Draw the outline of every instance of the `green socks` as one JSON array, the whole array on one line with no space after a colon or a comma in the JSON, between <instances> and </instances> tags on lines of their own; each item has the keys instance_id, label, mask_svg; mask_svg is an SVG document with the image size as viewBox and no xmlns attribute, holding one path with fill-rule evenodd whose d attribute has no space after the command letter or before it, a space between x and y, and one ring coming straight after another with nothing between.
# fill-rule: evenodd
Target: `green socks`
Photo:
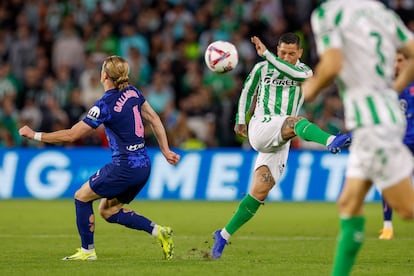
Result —
<instances>
[{"instance_id":1,"label":"green socks","mask_svg":"<svg viewBox=\"0 0 414 276\"><path fill-rule=\"evenodd\" d=\"M360 216L361 217L341 218L340 223L341 232L338 239L335 257L333 267L332 276L342 276L349 275L351 271L353 265L355 261L356 256L359 250L362 245L364 238L364 227L365 221L364 217Z\"/></svg>"},{"instance_id":2,"label":"green socks","mask_svg":"<svg viewBox=\"0 0 414 276\"><path fill-rule=\"evenodd\" d=\"M311 141L327 146L327 142L328 140L332 135L324 131L315 124L314 124L310 122L306 119L300 119L295 125L294 130L297 136L301 138L306 141Z\"/></svg>"},{"instance_id":3,"label":"green socks","mask_svg":"<svg viewBox=\"0 0 414 276\"><path fill-rule=\"evenodd\" d=\"M240 203L238 208L236 212L228 223L225 227L226 231L231 235L232 235L241 227L254 216L259 207L263 202L259 201L253 197L249 194L247 194L242 200Z\"/></svg>"}]
</instances>

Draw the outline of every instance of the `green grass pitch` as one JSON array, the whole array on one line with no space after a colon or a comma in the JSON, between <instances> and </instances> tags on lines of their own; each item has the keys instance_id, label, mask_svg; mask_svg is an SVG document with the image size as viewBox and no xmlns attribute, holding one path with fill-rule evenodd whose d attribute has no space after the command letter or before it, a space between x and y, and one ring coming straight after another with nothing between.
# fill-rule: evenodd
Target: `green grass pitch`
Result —
<instances>
[{"instance_id":1,"label":"green grass pitch","mask_svg":"<svg viewBox=\"0 0 414 276\"><path fill-rule=\"evenodd\" d=\"M135 201L127 206L163 225L173 226L175 241L175 258L170 261L163 260L161 249L152 237L143 232L134 231L118 225L106 223L97 213L97 201L94 205L96 217L95 244L99 260L92 262L69 262L61 261L62 257L73 253L80 243L75 224L74 205L72 200L41 201L37 200L0 200L0 275L193 275L319 275L329 275L338 231L338 221L335 204L315 202L300 203L286 202L270 202L261 207L255 217L250 221L232 237L230 245L225 248L222 259L212 260L208 255L212 242L212 232L225 224L237 207L238 202L177 201ZM352 275L414 275L414 223L405 222L395 215L394 219L395 239L390 241L378 241L378 231L382 226L382 217L381 206L378 202L365 204L366 224L366 240L360 252Z\"/></svg>"}]
</instances>

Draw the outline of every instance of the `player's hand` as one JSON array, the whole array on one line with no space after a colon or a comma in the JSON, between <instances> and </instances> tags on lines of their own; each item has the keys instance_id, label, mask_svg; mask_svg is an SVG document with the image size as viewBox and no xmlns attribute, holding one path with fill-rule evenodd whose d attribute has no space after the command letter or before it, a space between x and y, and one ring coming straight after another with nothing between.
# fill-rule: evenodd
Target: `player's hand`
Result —
<instances>
[{"instance_id":1,"label":"player's hand","mask_svg":"<svg viewBox=\"0 0 414 276\"><path fill-rule=\"evenodd\" d=\"M245 138L247 138L247 125L245 124L236 124L234 128L235 133L239 136Z\"/></svg>"},{"instance_id":2,"label":"player's hand","mask_svg":"<svg viewBox=\"0 0 414 276\"><path fill-rule=\"evenodd\" d=\"M257 36L253 36L251 39L251 42L256 45L255 46L257 53L260 56L264 55L263 54L267 49L266 47Z\"/></svg>"},{"instance_id":3,"label":"player's hand","mask_svg":"<svg viewBox=\"0 0 414 276\"><path fill-rule=\"evenodd\" d=\"M180 155L172 151L168 151L167 153L164 153L164 156L169 164L174 165L175 165L179 162L180 158Z\"/></svg>"},{"instance_id":4,"label":"player's hand","mask_svg":"<svg viewBox=\"0 0 414 276\"><path fill-rule=\"evenodd\" d=\"M20 135L27 138L31 139L35 138L34 137L35 132L28 126L26 125L22 127L19 130L19 135Z\"/></svg>"}]
</instances>

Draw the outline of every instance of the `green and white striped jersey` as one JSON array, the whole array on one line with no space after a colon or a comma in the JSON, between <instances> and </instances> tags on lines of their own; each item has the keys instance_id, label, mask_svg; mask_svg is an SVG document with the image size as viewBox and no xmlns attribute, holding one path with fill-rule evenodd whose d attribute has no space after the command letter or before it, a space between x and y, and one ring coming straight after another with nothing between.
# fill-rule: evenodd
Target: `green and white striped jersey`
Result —
<instances>
[{"instance_id":1,"label":"green and white striped jersey","mask_svg":"<svg viewBox=\"0 0 414 276\"><path fill-rule=\"evenodd\" d=\"M412 39L412 35L395 13L383 5L380 1L364 0L337 0L326 2L312 12L311 23L317 45L318 53L321 54L330 48L342 48L344 59L344 66L337 80L337 84L340 90L344 101L346 125L349 130L362 126L384 124L401 124L405 120L402 113L399 109L397 95L392 89L393 75L393 65L397 49L401 48L408 40Z\"/></svg>"},{"instance_id":2,"label":"green and white striped jersey","mask_svg":"<svg viewBox=\"0 0 414 276\"><path fill-rule=\"evenodd\" d=\"M303 99L301 83L312 75L311 69L305 64L298 61L294 66L276 57L273 53L266 51L262 56L268 60L257 63L253 68L246 79L239 99L238 110L236 117L236 124L246 124L245 116L250 109L252 104L256 104L254 114L258 115L281 116L289 115L296 116L303 103ZM253 102L257 94L256 103Z\"/></svg>"}]
</instances>

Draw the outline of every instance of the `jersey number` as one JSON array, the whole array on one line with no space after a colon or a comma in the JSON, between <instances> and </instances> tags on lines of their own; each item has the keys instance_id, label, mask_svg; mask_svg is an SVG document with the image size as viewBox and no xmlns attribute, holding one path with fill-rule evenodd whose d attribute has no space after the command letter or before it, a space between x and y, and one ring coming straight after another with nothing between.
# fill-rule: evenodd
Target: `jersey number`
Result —
<instances>
[{"instance_id":1,"label":"jersey number","mask_svg":"<svg viewBox=\"0 0 414 276\"><path fill-rule=\"evenodd\" d=\"M134 106L133 109L134 116L135 128L135 134L139 137L144 137L144 128L142 122L141 115L138 109L138 106Z\"/></svg>"},{"instance_id":2,"label":"jersey number","mask_svg":"<svg viewBox=\"0 0 414 276\"><path fill-rule=\"evenodd\" d=\"M376 53L379 60L376 65L376 71L379 76L383 77L384 75L384 69L383 69L385 65L385 59L384 55L382 51L382 36L377 32L371 32L370 35L376 39Z\"/></svg>"}]
</instances>

